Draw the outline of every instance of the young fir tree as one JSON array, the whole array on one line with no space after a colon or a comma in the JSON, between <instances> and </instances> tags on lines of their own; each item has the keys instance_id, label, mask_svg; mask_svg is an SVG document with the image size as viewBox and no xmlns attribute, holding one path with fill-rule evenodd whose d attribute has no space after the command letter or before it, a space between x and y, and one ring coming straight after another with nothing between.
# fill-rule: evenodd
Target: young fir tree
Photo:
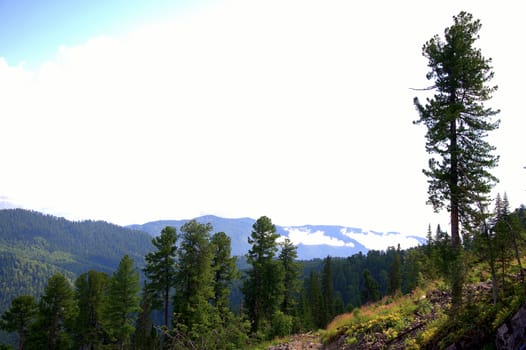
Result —
<instances>
[{"instance_id":1,"label":"young fir tree","mask_svg":"<svg viewBox=\"0 0 526 350\"><path fill-rule=\"evenodd\" d=\"M496 166L498 158L491 153L496 149L485 140L487 133L498 128L498 121L494 121L492 117L499 113L484 105L490 98L497 86L487 86L493 76L491 60L483 57L481 51L473 45L479 36L481 25L480 20L473 20L472 14L461 12L454 18L454 24L445 30L445 40L436 35L423 45L423 54L429 61L428 65L431 70L427 75L428 80L434 80L434 85L430 88L436 92L433 98L428 98L424 106L416 97L414 102L421 118L414 123L424 124L427 128L426 141L426 151L436 156L429 159L429 169L423 171L428 178L429 188L429 201L437 211L446 206L450 213L451 227L451 240L455 255L455 264L452 288L453 302L455 306L460 305L463 285L463 270L461 240L461 225L468 231L479 224L475 220L479 205L489 202L488 194L497 180L488 170Z\"/></svg>"},{"instance_id":2,"label":"young fir tree","mask_svg":"<svg viewBox=\"0 0 526 350\"><path fill-rule=\"evenodd\" d=\"M106 295L109 284L110 278L106 273L92 270L82 274L75 280L75 291L78 308L78 315L75 324L76 344L79 349L95 349L100 347L104 339L104 333L102 327L103 312L104 308Z\"/></svg>"},{"instance_id":3,"label":"young fir tree","mask_svg":"<svg viewBox=\"0 0 526 350\"><path fill-rule=\"evenodd\" d=\"M131 337L135 330L135 322L139 311L140 313L140 298L138 294L141 288L139 277L139 273L134 265L134 260L126 254L121 260L117 269L112 275L109 286L107 303L104 310L105 326L106 331L111 337L111 341L121 350L129 348Z\"/></svg>"},{"instance_id":4,"label":"young fir tree","mask_svg":"<svg viewBox=\"0 0 526 350\"><path fill-rule=\"evenodd\" d=\"M161 232L159 236L152 239L152 243L156 250L145 255L146 266L144 270L145 275L149 281L147 285L148 293L152 299L154 308L163 310L164 320L164 326L169 327L169 310L170 294L173 289L175 284L176 267L176 249L177 235L176 228L167 226Z\"/></svg>"},{"instance_id":5,"label":"young fir tree","mask_svg":"<svg viewBox=\"0 0 526 350\"><path fill-rule=\"evenodd\" d=\"M18 335L18 350L23 350L29 333L30 327L34 321L37 313L37 304L33 296L26 295L22 295L13 299L11 303L11 307L3 313L0 319L0 329L10 332L16 332Z\"/></svg>"},{"instance_id":6,"label":"young fir tree","mask_svg":"<svg viewBox=\"0 0 526 350\"><path fill-rule=\"evenodd\" d=\"M174 297L174 308L175 320L174 328L177 327L177 332L193 341L205 340L216 316L209 301L214 297L213 282L213 273L212 266L213 252L210 240L211 224L202 224L192 219L181 227L181 241L178 253L179 268L176 277L176 288L177 292Z\"/></svg>"},{"instance_id":7,"label":"young fir tree","mask_svg":"<svg viewBox=\"0 0 526 350\"><path fill-rule=\"evenodd\" d=\"M247 255L247 261L252 267L248 272L243 287L245 302L253 332L261 331L260 327L263 321L270 321L271 317L281 304L283 299L283 271L280 264L274 258L278 250L278 246L276 241L279 236L276 232L276 229L270 218L262 216L253 224L251 235L247 242L252 245Z\"/></svg>"}]
</instances>

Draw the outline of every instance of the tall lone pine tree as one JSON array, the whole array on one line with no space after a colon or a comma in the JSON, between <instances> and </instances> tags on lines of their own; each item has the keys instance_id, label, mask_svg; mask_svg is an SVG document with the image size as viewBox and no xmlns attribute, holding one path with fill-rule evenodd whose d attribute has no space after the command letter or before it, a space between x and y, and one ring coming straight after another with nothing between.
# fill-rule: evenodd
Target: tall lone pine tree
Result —
<instances>
[{"instance_id":1,"label":"tall lone pine tree","mask_svg":"<svg viewBox=\"0 0 526 350\"><path fill-rule=\"evenodd\" d=\"M462 11L454 18L454 24L445 30L445 41L436 35L423 45L423 54L429 61L428 65L431 70L427 75L427 80L434 80L434 85L429 89L435 92L433 98L428 98L424 106L415 96L414 103L421 118L414 123L423 124L427 127L426 141L426 152L436 156L429 159L429 169L423 171L428 178L428 201L437 212L445 206L450 213L451 227L451 240L457 266L453 269L452 282L453 302L455 306L460 305L463 285L462 251L460 233L468 232L476 225L477 209L489 202L489 193L497 179L487 171L497 165L498 157L491 153L496 149L484 140L488 132L498 128L499 122L491 118L500 112L484 106L484 102L488 101L497 87L487 85L494 75L490 60L482 56L480 49L474 47L481 25L480 20L474 20L471 14Z\"/></svg>"}]
</instances>

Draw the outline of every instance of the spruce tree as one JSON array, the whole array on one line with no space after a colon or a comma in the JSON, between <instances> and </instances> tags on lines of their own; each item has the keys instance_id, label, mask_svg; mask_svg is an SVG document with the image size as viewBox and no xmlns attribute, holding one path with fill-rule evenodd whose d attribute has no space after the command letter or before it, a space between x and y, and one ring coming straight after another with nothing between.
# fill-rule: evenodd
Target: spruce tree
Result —
<instances>
[{"instance_id":1,"label":"spruce tree","mask_svg":"<svg viewBox=\"0 0 526 350\"><path fill-rule=\"evenodd\" d=\"M473 45L479 36L481 25L480 20L474 20L471 14L461 11L457 16L453 16L454 24L445 30L445 40L436 35L423 45L423 54L429 61L428 65L431 70L427 75L428 80L434 80L434 85L429 89L435 91L433 98L428 98L425 105L415 98L414 102L420 117L415 123L424 124L427 128L426 141L426 151L434 156L429 161L429 169L423 171L428 178L429 188L429 202L437 212L446 206L450 214L451 226L451 241L454 253L455 263L452 288L453 304L457 307L461 302L463 279L463 269L461 239L461 228L467 233L479 224L477 217L478 208L489 201L488 196L492 187L497 180L488 170L497 165L498 157L491 153L496 149L485 140L487 133L498 128L498 122L492 119L499 112L485 106L484 102L488 101L497 87L487 85L494 75L491 65L491 60L483 57L481 51Z\"/></svg>"},{"instance_id":2,"label":"spruce tree","mask_svg":"<svg viewBox=\"0 0 526 350\"><path fill-rule=\"evenodd\" d=\"M154 309L163 309L164 321L164 326L169 327L169 310L170 296L175 284L176 266L176 251L177 233L175 227L166 226L161 232L159 236L152 239L152 243L156 250L145 255L146 266L143 271L148 280L147 288L149 296L152 298Z\"/></svg>"}]
</instances>

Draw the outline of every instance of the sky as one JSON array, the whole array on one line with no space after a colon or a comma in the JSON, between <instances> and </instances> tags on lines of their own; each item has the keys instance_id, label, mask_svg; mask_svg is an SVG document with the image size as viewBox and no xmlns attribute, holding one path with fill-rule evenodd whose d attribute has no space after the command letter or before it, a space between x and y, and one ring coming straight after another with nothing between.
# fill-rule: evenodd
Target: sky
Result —
<instances>
[{"instance_id":1,"label":"sky","mask_svg":"<svg viewBox=\"0 0 526 350\"><path fill-rule=\"evenodd\" d=\"M520 2L470 1L415 1L262 0L154 1L0 0L0 202L78 220L104 220L121 225L138 224L161 219L184 219L210 214L231 218L268 216L278 225L337 225L425 236L428 226L448 225L447 213L434 214L427 201L427 181L422 172L429 158L425 151L425 126L412 124L418 117L412 102L415 96L425 99L426 93L414 90L432 85L426 80L427 62L421 53L423 43L452 24L452 17L465 9L483 22L478 43L484 56L493 58L494 83L500 87L487 105L500 110L501 127L487 138L500 156L499 167L492 172L501 180L493 192L507 193L513 208L525 203L526 177L524 147L525 120L522 103L525 69L524 29Z\"/></svg>"}]
</instances>

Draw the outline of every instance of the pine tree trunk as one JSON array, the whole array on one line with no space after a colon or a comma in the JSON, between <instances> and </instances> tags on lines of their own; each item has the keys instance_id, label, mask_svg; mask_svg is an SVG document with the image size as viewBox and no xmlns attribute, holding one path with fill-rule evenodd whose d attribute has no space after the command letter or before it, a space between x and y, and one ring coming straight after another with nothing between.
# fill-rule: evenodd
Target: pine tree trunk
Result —
<instances>
[{"instance_id":1,"label":"pine tree trunk","mask_svg":"<svg viewBox=\"0 0 526 350\"><path fill-rule=\"evenodd\" d=\"M454 309L462 304L463 274L463 267L461 249L459 223L459 199L458 176L458 157L457 134L457 130L456 119L450 122L450 143L451 163L450 174L451 212L451 241L455 259L454 263L454 267L452 271L452 302ZM451 98L452 103L454 103L456 99L454 93L452 93Z\"/></svg>"},{"instance_id":2,"label":"pine tree trunk","mask_svg":"<svg viewBox=\"0 0 526 350\"><path fill-rule=\"evenodd\" d=\"M165 289L164 298L164 325L167 327L169 327L168 323L168 319L169 315L168 316L169 302L169 288L167 288Z\"/></svg>"}]
</instances>

